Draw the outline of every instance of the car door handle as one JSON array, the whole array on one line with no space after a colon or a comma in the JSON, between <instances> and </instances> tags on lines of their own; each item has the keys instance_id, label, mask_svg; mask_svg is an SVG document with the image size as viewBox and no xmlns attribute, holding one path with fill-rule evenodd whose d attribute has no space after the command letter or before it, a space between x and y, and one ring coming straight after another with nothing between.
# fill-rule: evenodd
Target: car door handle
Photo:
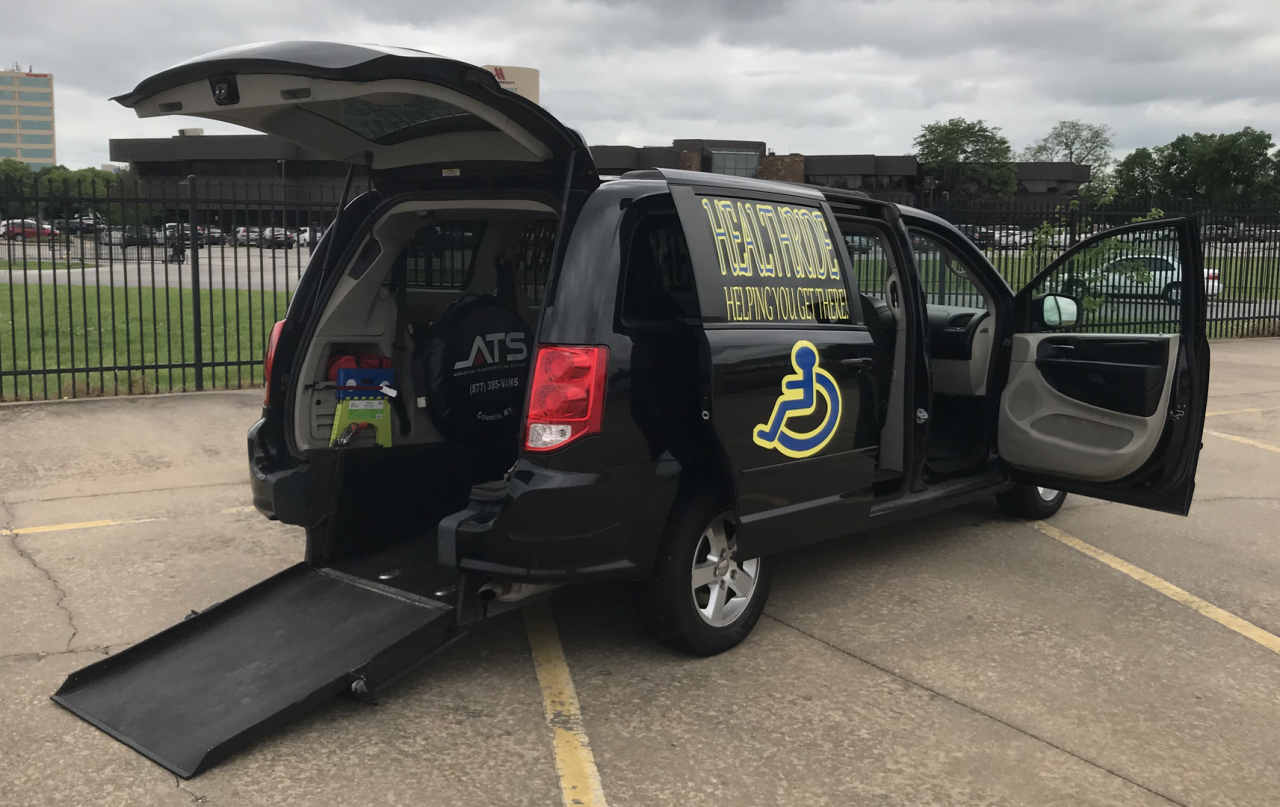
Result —
<instances>
[{"instance_id":1,"label":"car door handle","mask_svg":"<svg viewBox=\"0 0 1280 807\"><path fill-rule=\"evenodd\" d=\"M867 357L844 358L839 362L842 366L851 372L855 373L872 369L874 366L874 359Z\"/></svg>"}]
</instances>

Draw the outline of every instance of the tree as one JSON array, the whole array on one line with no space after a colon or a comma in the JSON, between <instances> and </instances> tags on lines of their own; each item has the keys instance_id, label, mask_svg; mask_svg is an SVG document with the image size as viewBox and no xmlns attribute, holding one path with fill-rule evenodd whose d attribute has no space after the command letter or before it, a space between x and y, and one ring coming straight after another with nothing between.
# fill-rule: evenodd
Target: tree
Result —
<instances>
[{"instance_id":1,"label":"tree","mask_svg":"<svg viewBox=\"0 0 1280 807\"><path fill-rule=\"evenodd\" d=\"M1276 197L1276 159L1273 155L1274 144L1270 134L1245 126L1241 131L1235 133L1182 135L1159 149L1161 178L1166 194L1172 198L1191 198L1211 204L1232 204L1271 201Z\"/></svg>"},{"instance_id":2,"label":"tree","mask_svg":"<svg viewBox=\"0 0 1280 807\"><path fill-rule=\"evenodd\" d=\"M1160 173L1160 161L1152 149L1141 147L1132 152L1119 162L1114 173L1115 198L1127 203L1140 202L1150 205L1157 197L1166 195L1162 188Z\"/></svg>"},{"instance_id":3,"label":"tree","mask_svg":"<svg viewBox=\"0 0 1280 807\"><path fill-rule=\"evenodd\" d=\"M1008 140L1001 135L999 127L990 127L983 120L969 121L962 118L954 118L944 122L940 121L924 125L914 142L918 160L924 164L927 175L932 176L956 200L1008 199L1012 197L1017 187L1013 151Z\"/></svg>"},{"instance_id":4,"label":"tree","mask_svg":"<svg viewBox=\"0 0 1280 807\"><path fill-rule=\"evenodd\" d=\"M30 186L34 173L28 164L9 158L0 161L0 192L7 193L17 193Z\"/></svg>"},{"instance_id":5,"label":"tree","mask_svg":"<svg viewBox=\"0 0 1280 807\"><path fill-rule=\"evenodd\" d=\"M1191 199L1202 204L1271 204L1280 199L1280 183L1276 180L1280 162L1274 153L1275 146L1270 134L1248 127L1234 133L1181 135L1170 143L1151 149L1139 148L1122 160L1116 170L1117 197L1126 202L1149 204L1155 199L1174 200Z\"/></svg>"},{"instance_id":6,"label":"tree","mask_svg":"<svg viewBox=\"0 0 1280 807\"><path fill-rule=\"evenodd\" d=\"M1112 161L1111 152L1113 145L1111 128L1105 125L1091 124L1076 120L1063 120L1054 125L1047 135L1023 151L1022 159L1027 161L1050 162L1068 162L1080 165L1088 165L1096 172L1107 171Z\"/></svg>"}]
</instances>

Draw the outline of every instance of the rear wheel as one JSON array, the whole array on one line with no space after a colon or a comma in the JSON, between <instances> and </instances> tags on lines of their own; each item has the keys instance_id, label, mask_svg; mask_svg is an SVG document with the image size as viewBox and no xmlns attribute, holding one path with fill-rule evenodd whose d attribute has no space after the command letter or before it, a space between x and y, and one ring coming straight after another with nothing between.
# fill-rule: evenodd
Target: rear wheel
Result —
<instances>
[{"instance_id":1,"label":"rear wheel","mask_svg":"<svg viewBox=\"0 0 1280 807\"><path fill-rule=\"evenodd\" d=\"M1173 282L1166 285L1163 290L1161 296L1166 302L1172 305L1180 305L1182 293L1182 286L1180 282Z\"/></svg>"},{"instance_id":2,"label":"rear wheel","mask_svg":"<svg viewBox=\"0 0 1280 807\"><path fill-rule=\"evenodd\" d=\"M996 496L997 502L1006 514L1022 518L1036 520L1044 519L1053 516L1061 507L1067 494L1063 491L1032 485L1019 483L1009 490Z\"/></svg>"},{"instance_id":3,"label":"rear wheel","mask_svg":"<svg viewBox=\"0 0 1280 807\"><path fill-rule=\"evenodd\" d=\"M669 520L662 546L651 575L639 585L637 600L642 618L650 632L665 645L696 655L714 655L734 647L749 634L762 613L771 583L768 558L738 558L733 512L722 498L703 492L678 503Z\"/></svg>"}]
</instances>

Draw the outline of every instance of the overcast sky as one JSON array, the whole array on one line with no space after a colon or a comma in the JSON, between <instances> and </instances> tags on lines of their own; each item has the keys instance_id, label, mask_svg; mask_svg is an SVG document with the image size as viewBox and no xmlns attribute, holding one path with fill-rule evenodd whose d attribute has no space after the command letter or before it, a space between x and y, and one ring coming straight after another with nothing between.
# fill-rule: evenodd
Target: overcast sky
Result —
<instances>
[{"instance_id":1,"label":"overcast sky","mask_svg":"<svg viewBox=\"0 0 1280 807\"><path fill-rule=\"evenodd\" d=\"M76 168L108 160L108 138L172 135L179 126L203 125L208 133L234 131L234 127L179 117L142 121L106 98L129 90L146 75L197 55L231 45L278 39L325 39L412 47L472 62L532 66L542 70L542 104L594 144L669 145L673 138L761 139L778 152L908 154L922 123L958 116L987 119L1022 149L1060 119L1077 118L1114 127L1117 153L1163 143L1186 131L1224 132L1248 125L1280 135L1280 0L856 0L796 2L761 0L470 0L466 2L311 0L77 3L48 0L7 4L0 36L0 60L55 74L59 161Z\"/></svg>"}]
</instances>

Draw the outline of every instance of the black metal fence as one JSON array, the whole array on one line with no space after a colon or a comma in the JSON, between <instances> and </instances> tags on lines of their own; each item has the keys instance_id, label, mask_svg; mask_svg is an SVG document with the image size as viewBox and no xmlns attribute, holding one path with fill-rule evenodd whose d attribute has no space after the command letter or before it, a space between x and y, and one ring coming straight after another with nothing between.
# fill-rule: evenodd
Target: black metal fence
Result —
<instances>
[{"instance_id":1,"label":"black metal fence","mask_svg":"<svg viewBox=\"0 0 1280 807\"><path fill-rule=\"evenodd\" d=\"M0 400L26 400L261 386L261 360L272 324L283 317L311 249L336 212L341 185L305 188L281 183L235 184L195 179L151 185L129 181L103 185L0 187ZM1209 308L1210 336L1280 335L1280 212L1254 210L1196 210L1212 294ZM953 205L931 211L958 225L979 245L1016 291L1063 251L1089 234L1151 215L1151 210L1090 210L1080 202L1036 206L976 207ZM928 244L916 246L930 302L963 306L965 290ZM1109 326L1171 319L1158 302L1110 310ZM520 246L531 255L549 250L549 232ZM1181 206L1169 214L1192 212Z\"/></svg>"},{"instance_id":2,"label":"black metal fence","mask_svg":"<svg viewBox=\"0 0 1280 807\"><path fill-rule=\"evenodd\" d=\"M311 249L336 212L342 185L300 189L276 184L231 184L197 180L185 183L147 184L132 181L54 186L39 181L18 189L0 187L0 400L28 400L261 386L264 345L274 323L283 317Z\"/></svg>"},{"instance_id":3,"label":"black metal fence","mask_svg":"<svg viewBox=\"0 0 1280 807\"><path fill-rule=\"evenodd\" d=\"M1280 210L1245 208L1196 209L1187 199L1143 209L1093 208L1082 199L1066 199L1056 202L994 206L951 205L928 210L960 227L983 251L1016 292L1023 287L1067 249L1093 234L1136 221L1167 216L1193 216L1203 245L1208 306L1208 333L1211 338L1262 336L1280 336ZM1106 325L1124 330L1175 323L1177 319L1168 278L1161 273L1167 259L1177 262L1176 246L1157 236L1129 241L1124 257L1105 239L1102 248L1092 252L1092 260L1127 258L1121 272L1092 284L1073 276L1053 280L1077 294L1083 291L1095 321L1107 299ZM932 273L923 259L926 289L948 281L936 261ZM1081 261L1072 261L1071 272L1099 273L1100 265L1083 270ZM1140 266L1132 260L1141 259L1148 265Z\"/></svg>"}]
</instances>

